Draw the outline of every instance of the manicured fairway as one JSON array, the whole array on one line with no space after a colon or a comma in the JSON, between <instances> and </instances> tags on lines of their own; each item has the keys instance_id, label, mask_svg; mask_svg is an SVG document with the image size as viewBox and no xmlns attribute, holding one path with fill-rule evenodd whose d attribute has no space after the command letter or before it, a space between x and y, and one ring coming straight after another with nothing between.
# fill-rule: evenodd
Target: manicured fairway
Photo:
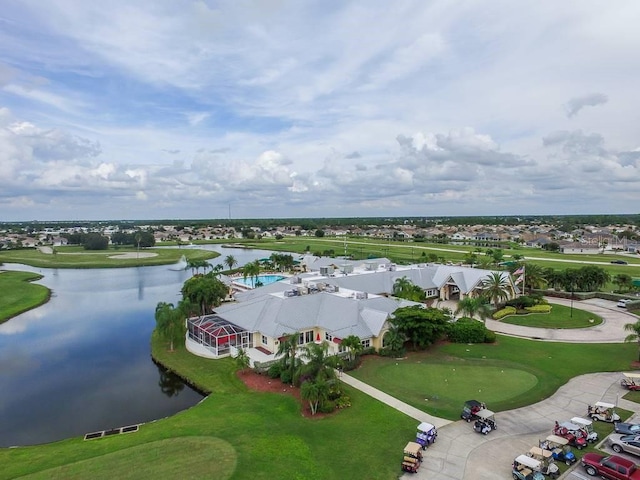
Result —
<instances>
[{"instance_id":1,"label":"manicured fairway","mask_svg":"<svg viewBox=\"0 0 640 480\"><path fill-rule=\"evenodd\" d=\"M471 399L477 398L491 405L516 397L534 388L538 382L537 376L519 369L495 366L478 367L459 364L458 362L445 364L418 361L410 361L392 362L381 365L375 372L376 377L385 379L386 390L417 406L421 404L431 410L438 411L457 405L462 406L460 398Z\"/></svg>"},{"instance_id":2,"label":"manicured fairway","mask_svg":"<svg viewBox=\"0 0 640 480\"><path fill-rule=\"evenodd\" d=\"M229 443L214 437L182 437L151 442L101 456L96 459L84 460L23 477L24 480L47 480L52 479L69 480L90 478L96 480L155 478L175 478L199 480L205 478L225 480L231 477L237 465L237 457L234 449Z\"/></svg>"},{"instance_id":3,"label":"manicured fairway","mask_svg":"<svg viewBox=\"0 0 640 480\"><path fill-rule=\"evenodd\" d=\"M41 285L30 283L41 278L41 275L29 272L11 271L2 271L0 274L0 323L1 323L19 314L44 303L48 301L50 294L49 289Z\"/></svg>"},{"instance_id":4,"label":"manicured fairway","mask_svg":"<svg viewBox=\"0 0 640 480\"><path fill-rule=\"evenodd\" d=\"M563 305L553 304L551 312L539 314L515 315L508 316L499 321L510 324L540 328L567 329L592 327L601 324L603 320L596 314L575 308L572 309Z\"/></svg>"}]
</instances>

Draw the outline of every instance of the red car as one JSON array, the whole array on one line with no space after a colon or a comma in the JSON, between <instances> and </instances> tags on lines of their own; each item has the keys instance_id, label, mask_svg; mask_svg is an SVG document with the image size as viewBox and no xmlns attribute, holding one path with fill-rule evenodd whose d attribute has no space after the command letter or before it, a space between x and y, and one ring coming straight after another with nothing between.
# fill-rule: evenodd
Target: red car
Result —
<instances>
[{"instance_id":1,"label":"red car","mask_svg":"<svg viewBox=\"0 0 640 480\"><path fill-rule=\"evenodd\" d=\"M587 473L592 476L600 476L603 478L611 480L640 480L640 469L631 461L621 457L613 455L609 456L605 456L593 453L586 453L581 460L582 465Z\"/></svg>"}]
</instances>

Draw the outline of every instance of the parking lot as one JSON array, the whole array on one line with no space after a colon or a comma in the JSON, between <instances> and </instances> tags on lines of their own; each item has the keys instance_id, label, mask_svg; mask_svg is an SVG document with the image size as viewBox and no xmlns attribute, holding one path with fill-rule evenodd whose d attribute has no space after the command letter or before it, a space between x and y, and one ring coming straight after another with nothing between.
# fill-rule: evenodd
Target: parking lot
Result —
<instances>
[{"instance_id":1,"label":"parking lot","mask_svg":"<svg viewBox=\"0 0 640 480\"><path fill-rule=\"evenodd\" d=\"M626 410L638 412L638 405L620 398L627 392L620 385L621 373L595 373L574 378L561 388L551 397L533 405L496 414L498 429L485 436L474 432L470 423L458 421L440 428L437 442L426 451L422 465L416 474L405 474L404 478L431 480L489 480L512 478L511 465L515 457L526 452L551 433L555 421L565 421L575 416L586 416L588 406L598 401L613 403ZM574 342L622 342L626 334L623 328L624 323L629 323L630 314L616 307L616 303L594 298L575 307L593 311L603 317L604 323L597 327L581 330L577 336L573 331ZM573 480L592 478L586 474L579 463L561 478ZM557 331L551 331L549 340L569 341L558 337ZM527 336L545 338L538 329L531 329L536 331ZM637 463L638 458L622 454Z\"/></svg>"}]
</instances>

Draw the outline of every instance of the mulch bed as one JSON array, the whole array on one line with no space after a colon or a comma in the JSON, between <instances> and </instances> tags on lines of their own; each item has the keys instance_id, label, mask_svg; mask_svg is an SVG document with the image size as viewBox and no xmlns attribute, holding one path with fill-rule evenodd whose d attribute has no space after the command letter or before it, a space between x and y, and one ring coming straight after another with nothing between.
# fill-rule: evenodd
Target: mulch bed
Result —
<instances>
[{"instance_id":1,"label":"mulch bed","mask_svg":"<svg viewBox=\"0 0 640 480\"><path fill-rule=\"evenodd\" d=\"M301 407L301 413L303 417L318 419L332 414L324 414L319 412L312 416L308 402L301 399L300 388L284 384L278 379L273 379L266 375L257 373L251 370L243 372L238 372L238 376L249 389L261 392L277 393L291 396L298 400Z\"/></svg>"}]
</instances>

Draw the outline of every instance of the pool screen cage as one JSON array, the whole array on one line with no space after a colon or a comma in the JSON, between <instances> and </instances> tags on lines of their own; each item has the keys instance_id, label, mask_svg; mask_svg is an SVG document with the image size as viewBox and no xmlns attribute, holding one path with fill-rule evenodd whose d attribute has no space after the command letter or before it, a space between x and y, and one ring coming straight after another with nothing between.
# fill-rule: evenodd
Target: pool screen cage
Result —
<instances>
[{"instance_id":1,"label":"pool screen cage","mask_svg":"<svg viewBox=\"0 0 640 480\"><path fill-rule=\"evenodd\" d=\"M252 335L247 331L215 315L206 315L208 316L197 317L189 319L187 323L189 338L194 341L199 343L212 352L215 356L222 356L232 354L232 349L241 348L246 349L252 346L251 343Z\"/></svg>"}]
</instances>

